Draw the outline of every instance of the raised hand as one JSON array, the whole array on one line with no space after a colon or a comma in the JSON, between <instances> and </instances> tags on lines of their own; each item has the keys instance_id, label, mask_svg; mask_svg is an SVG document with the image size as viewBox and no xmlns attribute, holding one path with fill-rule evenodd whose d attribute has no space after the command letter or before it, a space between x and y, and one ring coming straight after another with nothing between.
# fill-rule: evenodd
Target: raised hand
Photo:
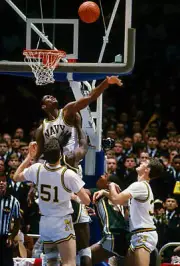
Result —
<instances>
[{"instance_id":1,"label":"raised hand","mask_svg":"<svg viewBox=\"0 0 180 266\"><path fill-rule=\"evenodd\" d=\"M6 241L7 247L11 247L12 246L12 242L13 242L10 236L9 236L7 240Z\"/></svg>"},{"instance_id":2,"label":"raised hand","mask_svg":"<svg viewBox=\"0 0 180 266\"><path fill-rule=\"evenodd\" d=\"M121 80L116 76L112 76L110 77L108 76L106 77L108 84L116 84L121 87L122 85L123 87L123 84Z\"/></svg>"},{"instance_id":3,"label":"raised hand","mask_svg":"<svg viewBox=\"0 0 180 266\"><path fill-rule=\"evenodd\" d=\"M109 190L114 189L115 189L118 194L122 191L121 190L120 188L116 183L112 182L110 183L109 184Z\"/></svg>"},{"instance_id":4,"label":"raised hand","mask_svg":"<svg viewBox=\"0 0 180 266\"><path fill-rule=\"evenodd\" d=\"M33 141L34 142L30 142L29 145L29 154L32 159L35 158L37 151L37 142Z\"/></svg>"},{"instance_id":5,"label":"raised hand","mask_svg":"<svg viewBox=\"0 0 180 266\"><path fill-rule=\"evenodd\" d=\"M103 192L105 191L101 190L96 192L95 192L93 196L93 203L95 203L99 198L103 196Z\"/></svg>"}]
</instances>

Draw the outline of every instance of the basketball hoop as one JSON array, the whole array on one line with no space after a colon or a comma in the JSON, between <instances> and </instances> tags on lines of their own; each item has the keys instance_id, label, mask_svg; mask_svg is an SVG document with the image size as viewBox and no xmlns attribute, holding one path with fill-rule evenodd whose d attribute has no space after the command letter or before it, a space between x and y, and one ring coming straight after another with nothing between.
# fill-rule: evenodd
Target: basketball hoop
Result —
<instances>
[{"instance_id":1,"label":"basketball hoop","mask_svg":"<svg viewBox=\"0 0 180 266\"><path fill-rule=\"evenodd\" d=\"M22 54L26 57L24 59L31 68L34 75L36 79L36 84L39 85L45 85L50 83L54 83L55 79L53 74L54 70L57 66L61 58L67 57L66 56L66 52L58 50L46 50L34 49L32 50L24 50Z\"/></svg>"}]
</instances>

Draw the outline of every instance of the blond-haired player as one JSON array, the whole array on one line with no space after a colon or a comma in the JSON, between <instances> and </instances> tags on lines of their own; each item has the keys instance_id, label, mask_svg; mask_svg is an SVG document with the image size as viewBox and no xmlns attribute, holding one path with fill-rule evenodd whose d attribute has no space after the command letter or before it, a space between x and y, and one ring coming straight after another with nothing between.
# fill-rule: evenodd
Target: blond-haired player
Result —
<instances>
[{"instance_id":1,"label":"blond-haired player","mask_svg":"<svg viewBox=\"0 0 180 266\"><path fill-rule=\"evenodd\" d=\"M129 220L130 224L130 230L132 234L131 238L131 242L129 251L125 265L130 266L149 266L150 260L150 254L156 247L157 242L158 238L155 225L154 226L153 215L154 207L153 203L154 199L153 194L151 188L149 184L150 179L156 178L160 176L163 170L163 166L159 160L154 158L150 158L140 164L140 166L136 168L138 175L138 182L133 183L126 189L120 193L119 193L117 185L114 183L110 183L109 188L110 192L105 191L97 192L94 196L93 200L95 201L97 199L102 195L106 195L114 204L118 204L122 205L129 201L129 212L130 216Z\"/></svg>"},{"instance_id":2,"label":"blond-haired player","mask_svg":"<svg viewBox=\"0 0 180 266\"><path fill-rule=\"evenodd\" d=\"M73 226L71 214L73 213L73 210L71 202L71 196L72 192L76 193L83 203L89 205L90 201L89 197L83 187L84 183L76 173L66 167L60 165L60 150L59 141L55 138L51 138L44 148L44 153L45 163L36 163L28 167L31 160L36 154L37 150L37 145L33 143L30 144L29 150L29 154L16 171L14 178L15 181L22 181L27 180L36 184L39 194L39 206L41 214L40 227L40 236L44 243L44 248L48 262L48 266L55 265L59 265L58 258L58 253L61 253L62 265L71 266L76 266L76 249L75 234Z\"/></svg>"}]
</instances>

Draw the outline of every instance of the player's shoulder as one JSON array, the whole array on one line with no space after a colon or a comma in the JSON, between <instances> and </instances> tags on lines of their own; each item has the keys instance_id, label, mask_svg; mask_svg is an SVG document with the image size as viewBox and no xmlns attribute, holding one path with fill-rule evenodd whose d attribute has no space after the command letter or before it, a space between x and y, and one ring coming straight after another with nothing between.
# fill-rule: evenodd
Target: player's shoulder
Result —
<instances>
[{"instance_id":1,"label":"player's shoulder","mask_svg":"<svg viewBox=\"0 0 180 266\"><path fill-rule=\"evenodd\" d=\"M66 166L64 171L65 171L66 176L73 176L78 174L74 171L74 170L69 168Z\"/></svg>"},{"instance_id":2,"label":"player's shoulder","mask_svg":"<svg viewBox=\"0 0 180 266\"><path fill-rule=\"evenodd\" d=\"M143 191L146 187L147 189L147 185L148 186L146 182L142 181L135 181L137 182L133 182L129 187L129 188L136 189L143 189Z\"/></svg>"},{"instance_id":3,"label":"player's shoulder","mask_svg":"<svg viewBox=\"0 0 180 266\"><path fill-rule=\"evenodd\" d=\"M132 185L131 183L129 187L136 187L141 186L140 182L138 181L133 182Z\"/></svg>"},{"instance_id":4,"label":"player's shoulder","mask_svg":"<svg viewBox=\"0 0 180 266\"><path fill-rule=\"evenodd\" d=\"M28 168L31 168L33 170L38 170L43 164L39 162L33 164Z\"/></svg>"},{"instance_id":5,"label":"player's shoulder","mask_svg":"<svg viewBox=\"0 0 180 266\"><path fill-rule=\"evenodd\" d=\"M38 167L44 165L42 163L38 162L37 162L33 164L32 163L31 167L38 168Z\"/></svg>"},{"instance_id":6,"label":"player's shoulder","mask_svg":"<svg viewBox=\"0 0 180 266\"><path fill-rule=\"evenodd\" d=\"M41 133L43 129L43 125L45 121L45 118L36 130L36 134Z\"/></svg>"}]
</instances>

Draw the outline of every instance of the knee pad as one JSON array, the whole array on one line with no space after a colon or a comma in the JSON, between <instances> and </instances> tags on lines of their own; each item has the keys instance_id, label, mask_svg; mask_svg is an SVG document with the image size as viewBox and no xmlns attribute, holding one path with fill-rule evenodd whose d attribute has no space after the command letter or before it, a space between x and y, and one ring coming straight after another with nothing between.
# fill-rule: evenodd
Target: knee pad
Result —
<instances>
[{"instance_id":1,"label":"knee pad","mask_svg":"<svg viewBox=\"0 0 180 266\"><path fill-rule=\"evenodd\" d=\"M82 249L78 252L78 253L80 257L85 256L89 257L90 259L91 257L91 250L89 246L88 248Z\"/></svg>"}]
</instances>

